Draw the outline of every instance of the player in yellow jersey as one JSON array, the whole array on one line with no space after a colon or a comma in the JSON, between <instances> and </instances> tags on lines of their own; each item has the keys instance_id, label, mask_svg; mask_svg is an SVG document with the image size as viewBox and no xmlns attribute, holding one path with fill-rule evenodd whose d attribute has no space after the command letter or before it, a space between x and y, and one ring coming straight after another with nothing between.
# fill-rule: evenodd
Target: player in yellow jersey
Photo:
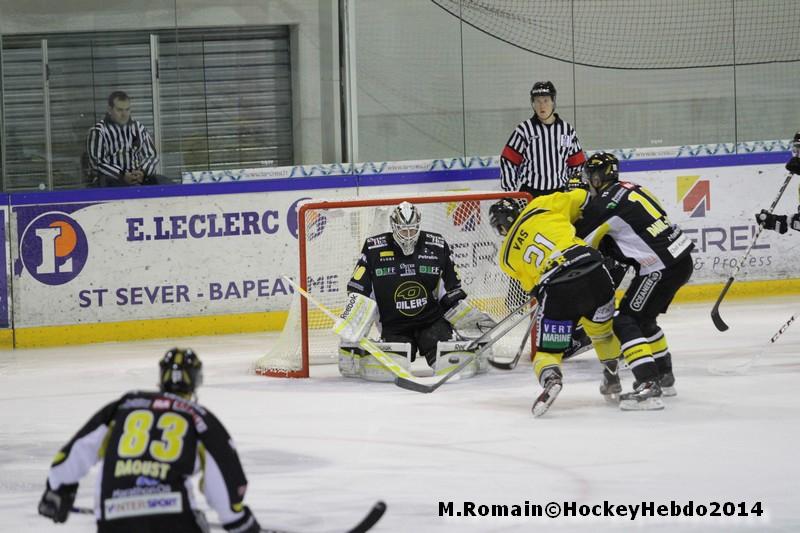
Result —
<instances>
[{"instance_id":1,"label":"player in yellow jersey","mask_svg":"<svg viewBox=\"0 0 800 533\"><path fill-rule=\"evenodd\" d=\"M500 235L505 236L499 256L500 268L514 279L518 280L524 290L535 295L539 303L537 314L537 351L533 363L537 378L544 389L532 406L533 415L538 417L545 413L562 389L561 359L572 338L573 331L579 320L591 338L599 358L605 364L616 360L620 352L619 342L613 334L612 321L614 310L614 286L610 275L603 263L603 256L576 236L573 224L581 215L581 211L589 199L588 192L582 188L566 192L559 192L536 198L522 212L515 202L505 199L493 205L490 210L491 224Z\"/></svg>"}]
</instances>

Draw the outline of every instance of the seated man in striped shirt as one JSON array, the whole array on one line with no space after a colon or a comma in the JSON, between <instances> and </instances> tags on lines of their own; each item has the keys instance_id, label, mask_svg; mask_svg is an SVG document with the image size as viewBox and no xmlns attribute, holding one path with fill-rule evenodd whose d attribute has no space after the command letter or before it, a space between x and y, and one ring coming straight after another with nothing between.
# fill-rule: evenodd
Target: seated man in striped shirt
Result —
<instances>
[{"instance_id":1,"label":"seated man in striped shirt","mask_svg":"<svg viewBox=\"0 0 800 533\"><path fill-rule=\"evenodd\" d=\"M111 93L108 99L108 111L104 119L93 126L89 131L86 143L87 154L95 185L102 186L133 186L158 184L160 179L167 179L156 174L156 169L159 159L152 136L143 124L131 118L131 107L130 98L124 91L116 91Z\"/></svg>"}]
</instances>

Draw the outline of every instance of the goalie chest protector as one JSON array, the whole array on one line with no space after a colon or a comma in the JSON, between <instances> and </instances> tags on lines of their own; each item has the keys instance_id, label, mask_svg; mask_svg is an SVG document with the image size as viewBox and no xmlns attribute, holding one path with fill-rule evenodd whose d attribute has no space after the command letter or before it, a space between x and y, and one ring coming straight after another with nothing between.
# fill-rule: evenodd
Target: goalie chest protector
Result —
<instances>
[{"instance_id":1,"label":"goalie chest protector","mask_svg":"<svg viewBox=\"0 0 800 533\"><path fill-rule=\"evenodd\" d=\"M381 324L385 327L406 328L427 325L443 317L444 312L439 301L442 295L461 288L461 283L454 266L449 245L440 234L422 231L413 254L406 256L394 242L391 233L385 233L366 239L362 252L348 286L348 291L361 293L377 300Z\"/></svg>"}]
</instances>

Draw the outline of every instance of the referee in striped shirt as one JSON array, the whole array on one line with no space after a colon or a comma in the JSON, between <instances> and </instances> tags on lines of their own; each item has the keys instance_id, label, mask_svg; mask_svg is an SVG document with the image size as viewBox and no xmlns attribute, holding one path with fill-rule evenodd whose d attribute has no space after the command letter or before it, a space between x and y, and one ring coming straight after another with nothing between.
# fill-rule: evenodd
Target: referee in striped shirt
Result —
<instances>
[{"instance_id":1,"label":"referee in striped shirt","mask_svg":"<svg viewBox=\"0 0 800 533\"><path fill-rule=\"evenodd\" d=\"M580 170L586 158L572 125L563 120L555 113L556 89L552 81L535 82L530 92L531 102L534 115L517 126L503 149L500 162L501 176L501 186L504 191L527 191L535 197L565 189L570 176Z\"/></svg>"},{"instance_id":2,"label":"referee in striped shirt","mask_svg":"<svg viewBox=\"0 0 800 533\"><path fill-rule=\"evenodd\" d=\"M86 143L86 149L91 170L94 177L94 185L105 186L129 186L158 184L159 179L167 179L156 174L156 169L159 159L152 136L141 123L131 118L131 105L129 96L124 91L115 91L108 97L108 111L104 119L93 126L89 131Z\"/></svg>"},{"instance_id":3,"label":"referee in striped shirt","mask_svg":"<svg viewBox=\"0 0 800 533\"><path fill-rule=\"evenodd\" d=\"M504 191L521 191L530 193L534 198L559 191L565 191L570 177L581 170L586 157L579 142L574 128L555 113L556 89L552 81L535 82L530 92L531 103L534 115L517 126L503 149L500 160L501 186ZM562 358L567 359L591 348L591 340L580 325L574 331L570 346L564 352ZM506 298L508 308L515 308L522 303L519 296L521 289L512 278L509 292Z\"/></svg>"}]
</instances>

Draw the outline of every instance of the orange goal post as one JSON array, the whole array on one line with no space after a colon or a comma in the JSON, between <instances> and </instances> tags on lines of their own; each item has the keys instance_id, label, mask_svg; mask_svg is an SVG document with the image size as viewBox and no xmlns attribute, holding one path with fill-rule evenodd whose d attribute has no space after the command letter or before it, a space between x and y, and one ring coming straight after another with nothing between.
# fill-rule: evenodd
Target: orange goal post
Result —
<instances>
[{"instance_id":1,"label":"orange goal post","mask_svg":"<svg viewBox=\"0 0 800 533\"><path fill-rule=\"evenodd\" d=\"M528 298L498 267L497 257L502 240L491 227L489 221L489 207L502 198L516 198L527 202L531 198L528 193L490 192L454 192L420 193L400 196L351 199L307 200L298 206L298 274L296 281L326 307L337 314L341 312L346 296L346 287L367 237L390 231L388 218L393 208L403 201L412 202L421 211L421 230L442 234L450 246L453 258L469 302L496 320L501 319ZM276 377L308 377L310 364L336 363L338 356L338 337L331 331L332 321L295 291L281 335L266 354L255 362L254 370L257 374ZM524 322L493 347L497 357L514 357L528 323ZM378 338L379 334L374 326L370 338Z\"/></svg>"}]
</instances>

